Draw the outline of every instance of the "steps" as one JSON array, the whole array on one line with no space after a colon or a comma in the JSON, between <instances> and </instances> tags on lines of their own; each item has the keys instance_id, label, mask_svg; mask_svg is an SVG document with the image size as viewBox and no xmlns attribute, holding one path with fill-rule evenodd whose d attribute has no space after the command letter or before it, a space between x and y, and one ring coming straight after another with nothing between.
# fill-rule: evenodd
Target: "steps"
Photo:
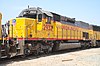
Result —
<instances>
[{"instance_id":1,"label":"steps","mask_svg":"<svg viewBox=\"0 0 100 66\"><path fill-rule=\"evenodd\" d=\"M7 58L7 54L5 49L1 49L0 52L1 59L2 58Z\"/></svg>"},{"instance_id":2,"label":"steps","mask_svg":"<svg viewBox=\"0 0 100 66\"><path fill-rule=\"evenodd\" d=\"M7 58L7 56L1 56L1 58Z\"/></svg>"},{"instance_id":3,"label":"steps","mask_svg":"<svg viewBox=\"0 0 100 66\"><path fill-rule=\"evenodd\" d=\"M16 43L16 46L17 54L20 53L20 48L18 43Z\"/></svg>"}]
</instances>

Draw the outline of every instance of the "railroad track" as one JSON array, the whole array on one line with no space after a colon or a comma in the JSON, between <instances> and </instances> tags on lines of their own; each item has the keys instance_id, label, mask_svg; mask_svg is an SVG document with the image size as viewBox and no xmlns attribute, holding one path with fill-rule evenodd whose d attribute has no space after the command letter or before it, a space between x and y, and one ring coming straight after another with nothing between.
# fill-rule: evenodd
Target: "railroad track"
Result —
<instances>
[{"instance_id":1,"label":"railroad track","mask_svg":"<svg viewBox=\"0 0 100 66\"><path fill-rule=\"evenodd\" d=\"M87 50L85 49L69 49L71 50L67 49L69 50L63 50L54 52L47 54L43 54L43 53L37 56L32 55L26 56L28 57L23 58L20 56L16 56L12 58L8 59L9 58L0 59L0 66L3 64L10 64L14 62L16 62L28 60L36 59L42 57L46 57L47 56L60 54L66 53L75 52L83 50ZM91 49L93 48L88 48Z\"/></svg>"}]
</instances>

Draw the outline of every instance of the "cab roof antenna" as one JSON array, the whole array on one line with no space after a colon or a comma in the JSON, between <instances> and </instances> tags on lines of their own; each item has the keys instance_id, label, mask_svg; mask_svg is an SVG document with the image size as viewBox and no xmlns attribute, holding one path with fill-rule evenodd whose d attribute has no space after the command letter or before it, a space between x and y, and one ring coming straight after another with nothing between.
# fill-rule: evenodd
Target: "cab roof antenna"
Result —
<instances>
[{"instance_id":1,"label":"cab roof antenna","mask_svg":"<svg viewBox=\"0 0 100 66\"><path fill-rule=\"evenodd\" d=\"M28 8L29 10L29 6L28 4Z\"/></svg>"}]
</instances>

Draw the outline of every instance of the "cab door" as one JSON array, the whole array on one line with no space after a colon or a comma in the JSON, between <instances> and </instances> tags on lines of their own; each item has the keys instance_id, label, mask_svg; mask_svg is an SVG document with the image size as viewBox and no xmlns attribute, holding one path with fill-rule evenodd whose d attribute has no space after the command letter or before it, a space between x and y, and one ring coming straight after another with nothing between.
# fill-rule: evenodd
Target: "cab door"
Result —
<instances>
[{"instance_id":1,"label":"cab door","mask_svg":"<svg viewBox=\"0 0 100 66\"><path fill-rule=\"evenodd\" d=\"M43 26L43 30L45 33L45 38L53 38L53 24L52 17L45 14L44 13L44 17L43 20L44 18Z\"/></svg>"}]
</instances>

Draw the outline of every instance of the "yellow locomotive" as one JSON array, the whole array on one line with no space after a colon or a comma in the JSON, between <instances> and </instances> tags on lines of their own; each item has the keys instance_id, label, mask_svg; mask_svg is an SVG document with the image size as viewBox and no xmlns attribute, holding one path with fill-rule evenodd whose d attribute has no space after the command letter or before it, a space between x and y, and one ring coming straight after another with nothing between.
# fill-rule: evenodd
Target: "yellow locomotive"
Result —
<instances>
[{"instance_id":1,"label":"yellow locomotive","mask_svg":"<svg viewBox=\"0 0 100 66\"><path fill-rule=\"evenodd\" d=\"M38 8L33 7L33 8L24 9L19 15L18 17L10 20L8 22L6 25L6 32L3 34L7 34L5 43L7 43L8 51L6 52L7 56L8 57L12 57L18 55L25 55L34 54L36 55L43 52L46 53L48 53L52 51L56 51L60 50L76 48L88 48L98 46L100 46L100 26L88 25L90 24L80 21L76 21L75 18L71 18L63 16L60 15L52 12L42 10L42 9L38 7Z\"/></svg>"}]
</instances>

